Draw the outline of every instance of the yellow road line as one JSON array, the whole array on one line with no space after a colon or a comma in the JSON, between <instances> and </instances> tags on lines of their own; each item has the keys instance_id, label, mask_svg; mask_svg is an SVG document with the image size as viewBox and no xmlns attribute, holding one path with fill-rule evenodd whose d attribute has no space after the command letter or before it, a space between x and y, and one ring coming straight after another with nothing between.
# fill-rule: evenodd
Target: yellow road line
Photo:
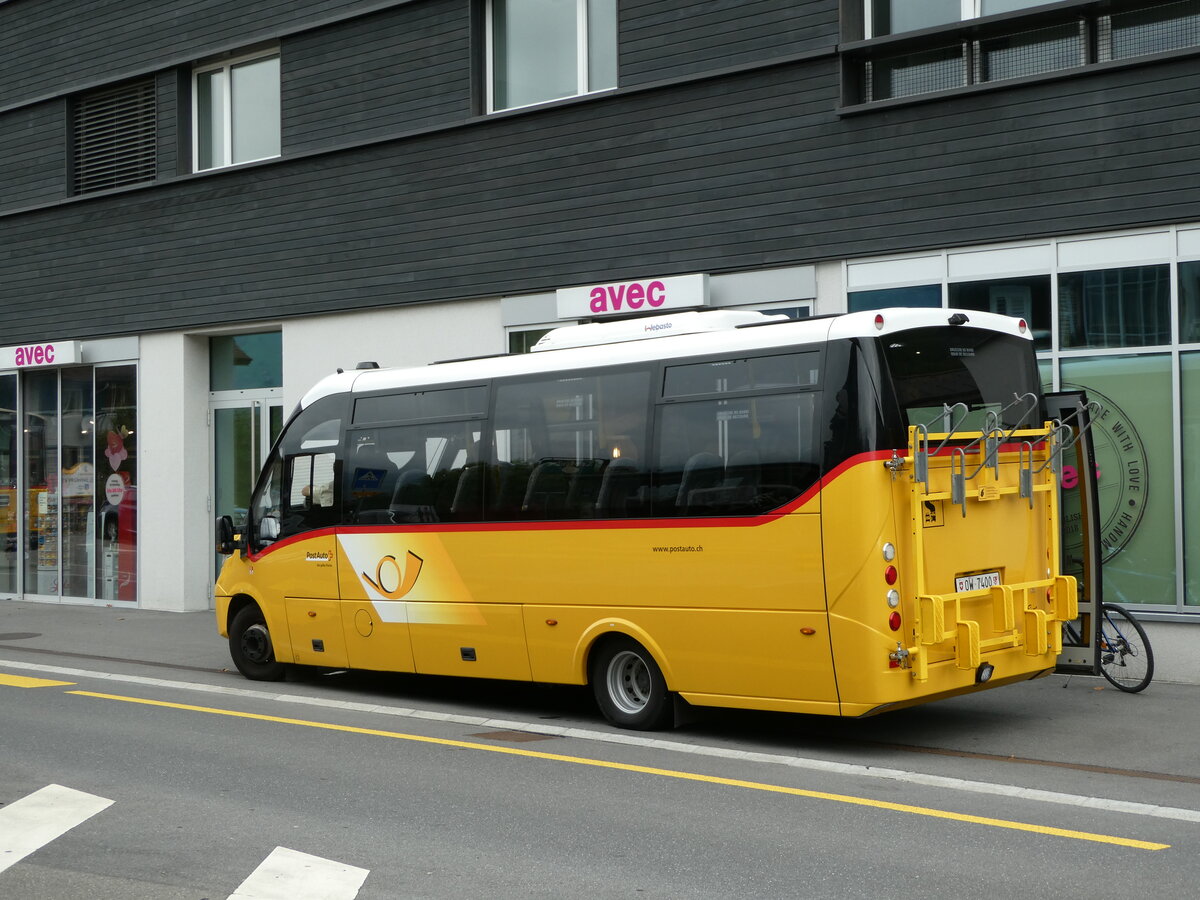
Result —
<instances>
[{"instance_id":1,"label":"yellow road line","mask_svg":"<svg viewBox=\"0 0 1200 900\"><path fill-rule=\"evenodd\" d=\"M268 722L380 737L588 766L829 801L1000 828L1102 843L1144 850L1163 850L1172 845L960 813L858 797L674 770L485 744L314 721L86 691L71 691L74 695Z\"/></svg>"},{"instance_id":2,"label":"yellow road line","mask_svg":"<svg viewBox=\"0 0 1200 900\"><path fill-rule=\"evenodd\" d=\"M61 681L37 678L25 676L0 673L0 685L24 688L29 688L72 685L76 682Z\"/></svg>"}]
</instances>

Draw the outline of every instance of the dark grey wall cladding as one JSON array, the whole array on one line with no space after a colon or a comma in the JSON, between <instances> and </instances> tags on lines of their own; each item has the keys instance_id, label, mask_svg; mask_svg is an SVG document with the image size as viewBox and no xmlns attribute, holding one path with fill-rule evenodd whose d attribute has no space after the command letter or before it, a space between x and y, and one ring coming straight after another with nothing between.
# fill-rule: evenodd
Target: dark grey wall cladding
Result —
<instances>
[{"instance_id":1,"label":"dark grey wall cladding","mask_svg":"<svg viewBox=\"0 0 1200 900\"><path fill-rule=\"evenodd\" d=\"M0 212L55 200L65 197L67 158L66 103L62 99L38 104L0 114Z\"/></svg>"},{"instance_id":2,"label":"dark grey wall cladding","mask_svg":"<svg viewBox=\"0 0 1200 900\"><path fill-rule=\"evenodd\" d=\"M835 113L838 83L834 60L776 67L662 89L608 96L336 153L252 166L0 219L0 299L9 343L45 336L85 337L464 297L501 295L656 274L709 272L1187 220L1200 208L1200 149L1188 124L1200 114L1200 69L1189 59L962 96L841 119Z\"/></svg>"},{"instance_id":3,"label":"dark grey wall cladding","mask_svg":"<svg viewBox=\"0 0 1200 900\"><path fill-rule=\"evenodd\" d=\"M832 0L718 0L684 3L677 0L620 0L620 81L625 87L747 63L760 62L797 52L834 47L838 40L838 4Z\"/></svg>"},{"instance_id":4,"label":"dark grey wall cladding","mask_svg":"<svg viewBox=\"0 0 1200 900\"><path fill-rule=\"evenodd\" d=\"M136 0L13 0L0 4L0 55L5 73L0 80L0 109L47 94L52 90L69 90L159 68L185 57L194 57L235 47L241 42L273 36L332 16L394 5L380 0Z\"/></svg>"},{"instance_id":5,"label":"dark grey wall cladding","mask_svg":"<svg viewBox=\"0 0 1200 900\"><path fill-rule=\"evenodd\" d=\"M283 143L288 153L337 146L400 131L412 130L463 119L471 115L471 70L470 19L465 2L412 3L384 12L362 17L286 39L282 46L282 73Z\"/></svg>"}]
</instances>

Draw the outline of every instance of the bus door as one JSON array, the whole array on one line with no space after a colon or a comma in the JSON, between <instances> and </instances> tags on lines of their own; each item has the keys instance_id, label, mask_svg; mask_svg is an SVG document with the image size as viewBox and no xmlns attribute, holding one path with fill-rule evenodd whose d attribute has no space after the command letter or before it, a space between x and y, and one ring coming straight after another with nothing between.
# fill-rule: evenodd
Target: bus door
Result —
<instances>
[{"instance_id":1,"label":"bus door","mask_svg":"<svg viewBox=\"0 0 1200 900\"><path fill-rule=\"evenodd\" d=\"M1056 669L1058 673L1099 674L1099 632L1101 619L1098 609L1102 594L1101 548L1099 544L1100 525L1096 466L1091 431L1091 420L1086 393L1081 390L1046 394L1048 416L1070 426L1074 442L1064 450L1059 473L1062 565L1064 574L1077 578L1079 618L1064 627L1063 645Z\"/></svg>"}]
</instances>

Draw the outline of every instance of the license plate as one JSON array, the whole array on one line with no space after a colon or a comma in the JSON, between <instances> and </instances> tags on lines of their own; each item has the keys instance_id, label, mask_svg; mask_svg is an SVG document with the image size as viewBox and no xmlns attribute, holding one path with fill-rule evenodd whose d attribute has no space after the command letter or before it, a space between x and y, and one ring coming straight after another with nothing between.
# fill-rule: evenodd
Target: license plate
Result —
<instances>
[{"instance_id":1,"label":"license plate","mask_svg":"<svg viewBox=\"0 0 1200 900\"><path fill-rule=\"evenodd\" d=\"M955 592L966 592L986 589L1001 585L1000 572L987 572L955 577Z\"/></svg>"}]
</instances>

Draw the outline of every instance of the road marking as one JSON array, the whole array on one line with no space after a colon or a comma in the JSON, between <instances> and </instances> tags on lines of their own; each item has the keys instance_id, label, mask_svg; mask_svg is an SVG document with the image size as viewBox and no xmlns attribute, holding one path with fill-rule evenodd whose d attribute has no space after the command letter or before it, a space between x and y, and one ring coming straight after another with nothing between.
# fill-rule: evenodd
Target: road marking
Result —
<instances>
[{"instance_id":1,"label":"road marking","mask_svg":"<svg viewBox=\"0 0 1200 900\"><path fill-rule=\"evenodd\" d=\"M282 847L276 847L227 900L354 900L370 871L352 866Z\"/></svg>"},{"instance_id":2,"label":"road marking","mask_svg":"<svg viewBox=\"0 0 1200 900\"><path fill-rule=\"evenodd\" d=\"M271 692L221 685L210 685L36 664L22 661L0 660L0 665L48 673L266 701L491 728L499 730L521 730L572 739L627 745L687 754L789 767L830 774L887 780L957 791L1005 797L1028 801L1200 824L1200 810L1179 808L1023 787L1009 784L975 781L903 769L838 762L833 760L750 751L643 736L622 731L603 731L542 723L532 723L419 709Z\"/></svg>"},{"instance_id":3,"label":"road marking","mask_svg":"<svg viewBox=\"0 0 1200 900\"><path fill-rule=\"evenodd\" d=\"M450 739L439 738L307 720L279 717L231 710L85 691L71 691L72 695L289 725L301 726L340 732L384 737L393 739L595 767L830 801L988 826L1148 850L1168 849L1171 845L959 813L858 797L645 766Z\"/></svg>"},{"instance_id":4,"label":"road marking","mask_svg":"<svg viewBox=\"0 0 1200 900\"><path fill-rule=\"evenodd\" d=\"M62 681L43 679L26 676L15 675L0 673L0 685L24 688L29 688L72 685L76 682Z\"/></svg>"},{"instance_id":5,"label":"road marking","mask_svg":"<svg viewBox=\"0 0 1200 900\"><path fill-rule=\"evenodd\" d=\"M112 800L52 783L0 809L0 873L48 843L56 839L112 804Z\"/></svg>"}]
</instances>

